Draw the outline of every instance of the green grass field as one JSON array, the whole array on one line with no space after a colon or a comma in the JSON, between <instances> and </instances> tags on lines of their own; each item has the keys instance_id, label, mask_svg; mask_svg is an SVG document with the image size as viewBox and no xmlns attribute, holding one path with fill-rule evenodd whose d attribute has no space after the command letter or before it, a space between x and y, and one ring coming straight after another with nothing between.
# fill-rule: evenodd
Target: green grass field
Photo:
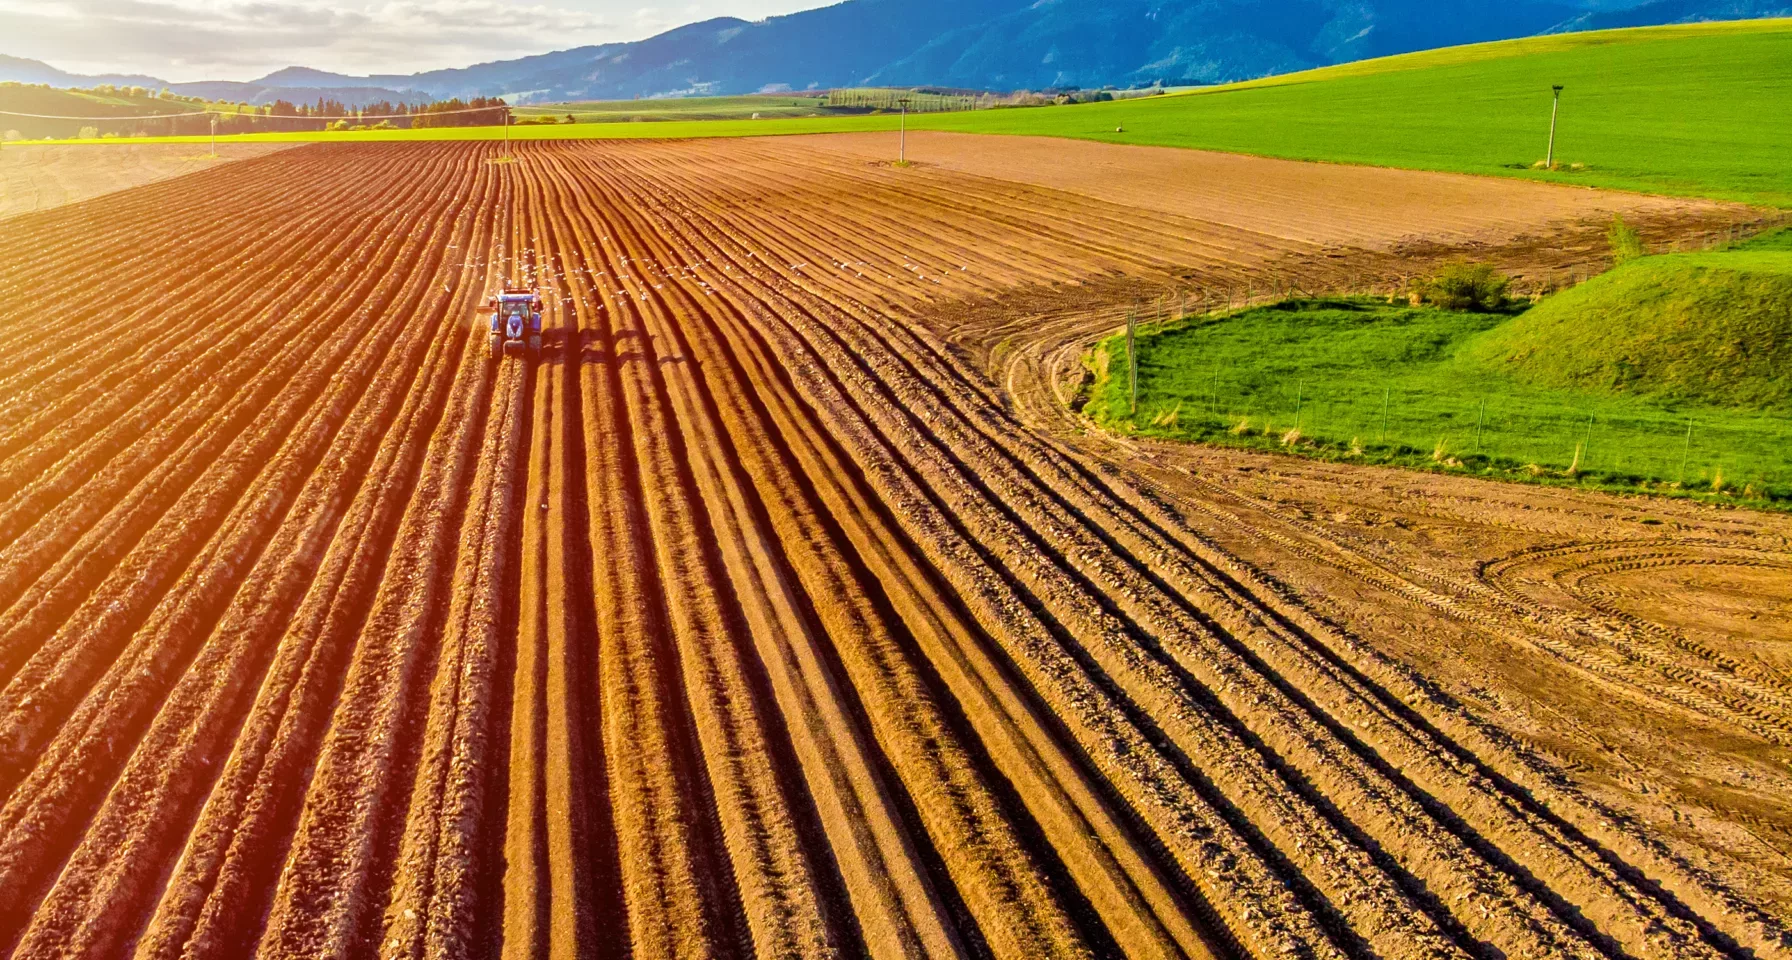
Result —
<instances>
[{"instance_id":1,"label":"green grass field","mask_svg":"<svg viewBox=\"0 0 1792 960\"><path fill-rule=\"evenodd\" d=\"M1202 148L1293 158L1508 176L1792 207L1792 125L1764 119L1783 116L1792 98L1792 20L1766 20L1561 35L1440 50L1368 61L1170 97L1067 108L991 112L929 119L928 126L999 133L1040 134ZM1551 92L1552 83L1564 84L1556 160L1585 168L1550 172L1529 170L1546 152Z\"/></svg>"},{"instance_id":2,"label":"green grass field","mask_svg":"<svg viewBox=\"0 0 1792 960\"><path fill-rule=\"evenodd\" d=\"M1226 315L1187 317L1138 334L1138 408L1132 413L1124 335L1109 337L1089 357L1094 375L1083 411L1104 428L1126 433L1550 483L1711 496L1715 485L1724 495L1782 507L1792 506L1792 404L1736 405L1620 389L1605 383L1543 384L1486 361L1480 348L1526 323L1526 315L1460 313L1367 299L1289 301ZM1643 261L1626 268L1653 269Z\"/></svg>"},{"instance_id":3,"label":"green grass field","mask_svg":"<svg viewBox=\"0 0 1792 960\"><path fill-rule=\"evenodd\" d=\"M1280 157L1508 176L1792 207L1792 124L1777 121L1792 101L1792 19L1703 24L1562 35L1444 49L1356 63L1180 94L1107 103L910 116L911 128L1052 136L1221 150ZM893 115L667 121L651 124L577 124L516 128L511 135L522 138L719 137L895 129ZM246 139L305 140L491 139L504 135L497 127L252 136ZM1582 169L1530 170L1545 153L1552 83L1564 84L1557 159ZM700 114L703 100L665 101Z\"/></svg>"}]
</instances>

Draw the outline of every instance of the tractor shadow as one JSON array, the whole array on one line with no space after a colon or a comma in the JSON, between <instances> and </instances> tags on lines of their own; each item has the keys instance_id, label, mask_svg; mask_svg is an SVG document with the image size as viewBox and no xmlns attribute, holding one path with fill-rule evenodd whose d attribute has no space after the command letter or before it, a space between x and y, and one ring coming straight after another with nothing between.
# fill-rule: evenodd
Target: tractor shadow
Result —
<instances>
[{"instance_id":1,"label":"tractor shadow","mask_svg":"<svg viewBox=\"0 0 1792 960\"><path fill-rule=\"evenodd\" d=\"M605 343L603 335L595 331L559 331L544 333L542 363L565 363L569 357L576 359L577 365L619 365L637 362L661 365L691 363L690 358L682 354L656 354L652 348L656 340L641 331L627 330L617 332L612 338L615 344L613 349Z\"/></svg>"}]
</instances>

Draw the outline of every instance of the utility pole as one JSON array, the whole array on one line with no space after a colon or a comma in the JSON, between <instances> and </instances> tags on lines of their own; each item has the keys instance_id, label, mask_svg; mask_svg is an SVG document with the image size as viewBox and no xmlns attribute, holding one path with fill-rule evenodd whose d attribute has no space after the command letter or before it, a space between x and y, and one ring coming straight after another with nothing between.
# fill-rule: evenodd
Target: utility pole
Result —
<instances>
[{"instance_id":1,"label":"utility pole","mask_svg":"<svg viewBox=\"0 0 1792 960\"><path fill-rule=\"evenodd\" d=\"M1552 85L1553 98L1552 103L1552 112L1548 148L1546 156L1545 169L1554 169L1553 159L1554 143L1555 139L1560 96L1565 86L1560 84Z\"/></svg>"},{"instance_id":2,"label":"utility pole","mask_svg":"<svg viewBox=\"0 0 1792 960\"><path fill-rule=\"evenodd\" d=\"M906 110L911 100L908 96L897 99L901 109L901 116L899 122L899 165L906 165Z\"/></svg>"},{"instance_id":3,"label":"utility pole","mask_svg":"<svg viewBox=\"0 0 1792 960\"><path fill-rule=\"evenodd\" d=\"M510 148L510 137L509 133L510 117L507 107L502 114L502 124L504 132L504 158L507 160L511 159Z\"/></svg>"}]
</instances>

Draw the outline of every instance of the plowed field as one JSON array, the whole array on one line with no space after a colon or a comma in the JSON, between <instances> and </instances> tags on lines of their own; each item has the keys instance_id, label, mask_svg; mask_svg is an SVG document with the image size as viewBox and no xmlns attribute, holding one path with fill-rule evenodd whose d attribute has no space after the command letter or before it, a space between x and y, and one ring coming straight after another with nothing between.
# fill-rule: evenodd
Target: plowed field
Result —
<instances>
[{"instance_id":1,"label":"plowed field","mask_svg":"<svg viewBox=\"0 0 1792 960\"><path fill-rule=\"evenodd\" d=\"M504 163L490 144L310 146L11 220L0 246L0 951L12 957L902 956L1087 957L1774 957L1792 952L1770 888L1701 868L1681 838L1617 816L1485 711L1388 652L1416 620L1341 622L1201 529L1235 493L1165 488L1049 410L1050 359L1140 293L1373 281L1463 246L1548 271L1584 264L1615 209L1657 234L1724 228L1746 210L1536 188L1395 174L1361 180L1361 217L1281 179L1242 223L940 165L895 169L791 141L529 144ZM1609 691L1655 691L1777 762L1792 737L1792 684L1782 666L1698 645L1629 598L1704 587L1649 578L1658 551L1540 552L1486 568L1472 609L1417 571L1397 589L1486 632L1533 638ZM476 308L499 279L542 285L548 334L540 363L488 360ZM1686 557L1745 569L1783 607L1787 554L1687 542ZM1274 521L1237 520L1290 554L1372 578L1387 566L1330 558ZM1446 187L1456 200L1417 222L1375 209L1375 182L1391 196ZM1551 589L1627 614L1566 613Z\"/></svg>"}]
</instances>

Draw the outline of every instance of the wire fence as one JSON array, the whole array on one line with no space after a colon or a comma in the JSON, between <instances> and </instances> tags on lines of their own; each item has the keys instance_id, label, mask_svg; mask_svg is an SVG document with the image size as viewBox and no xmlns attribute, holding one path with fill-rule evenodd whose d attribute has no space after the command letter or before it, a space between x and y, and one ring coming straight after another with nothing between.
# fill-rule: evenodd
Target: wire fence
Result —
<instances>
[{"instance_id":1,"label":"wire fence","mask_svg":"<svg viewBox=\"0 0 1792 960\"><path fill-rule=\"evenodd\" d=\"M1276 383L1234 379L1217 370L1208 377L1206 396L1141 405L1135 421L1141 427L1173 427L1176 433L1250 435L1394 455L1427 457L1440 462L1474 460L1554 472L1593 474L1707 488L1716 487L1792 497L1792 419L1764 413L1685 414L1615 412L1609 409L1578 410L1549 395L1478 394L1470 389L1449 393L1394 384L1345 384L1304 380Z\"/></svg>"}]
</instances>

